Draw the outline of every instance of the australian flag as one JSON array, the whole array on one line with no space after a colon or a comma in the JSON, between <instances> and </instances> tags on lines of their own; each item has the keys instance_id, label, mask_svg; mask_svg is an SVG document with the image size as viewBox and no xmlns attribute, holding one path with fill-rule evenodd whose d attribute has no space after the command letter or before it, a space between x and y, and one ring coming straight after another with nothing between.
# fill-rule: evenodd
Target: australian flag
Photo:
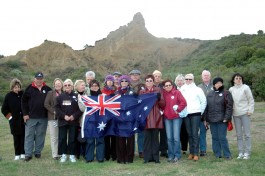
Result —
<instances>
[{"instance_id":1,"label":"australian flag","mask_svg":"<svg viewBox=\"0 0 265 176\"><path fill-rule=\"evenodd\" d=\"M153 93L151 94L145 94L137 96L131 95L122 95L108 96L104 95L94 96L82 96L81 99L83 103L86 107L82 120L82 137L100 137L108 135L112 135L126 137L131 137L134 133L142 131L146 125L146 118L153 107L157 99L157 94Z\"/></svg>"}]
</instances>

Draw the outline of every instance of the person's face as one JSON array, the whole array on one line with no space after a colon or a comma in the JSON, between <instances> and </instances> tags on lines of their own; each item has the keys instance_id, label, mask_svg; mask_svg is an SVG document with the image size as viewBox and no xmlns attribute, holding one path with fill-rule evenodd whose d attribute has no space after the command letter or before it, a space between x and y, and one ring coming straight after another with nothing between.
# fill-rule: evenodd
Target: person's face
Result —
<instances>
[{"instance_id":1,"label":"person's face","mask_svg":"<svg viewBox=\"0 0 265 176\"><path fill-rule=\"evenodd\" d=\"M210 82L211 76L209 72L203 72L202 75L202 80L203 82L208 84Z\"/></svg>"},{"instance_id":2,"label":"person's face","mask_svg":"<svg viewBox=\"0 0 265 176\"><path fill-rule=\"evenodd\" d=\"M168 92L172 90L173 86L171 83L172 82L166 82L163 88Z\"/></svg>"},{"instance_id":3,"label":"person's face","mask_svg":"<svg viewBox=\"0 0 265 176\"><path fill-rule=\"evenodd\" d=\"M64 82L64 91L70 93L73 89L73 87L70 82L66 82L65 84Z\"/></svg>"},{"instance_id":4,"label":"person's face","mask_svg":"<svg viewBox=\"0 0 265 176\"><path fill-rule=\"evenodd\" d=\"M234 79L234 83L237 85L241 85L242 83L242 77L238 76L237 75Z\"/></svg>"},{"instance_id":5,"label":"person's face","mask_svg":"<svg viewBox=\"0 0 265 176\"><path fill-rule=\"evenodd\" d=\"M21 89L22 88L18 85L15 85L13 89L11 90L15 93L18 94L18 93Z\"/></svg>"},{"instance_id":6,"label":"person's face","mask_svg":"<svg viewBox=\"0 0 265 176\"><path fill-rule=\"evenodd\" d=\"M217 90L224 84L220 81L218 81L214 86L216 89Z\"/></svg>"},{"instance_id":7,"label":"person's face","mask_svg":"<svg viewBox=\"0 0 265 176\"><path fill-rule=\"evenodd\" d=\"M99 88L98 84L95 83L91 85L90 89L93 91L98 91L99 89Z\"/></svg>"},{"instance_id":8,"label":"person's face","mask_svg":"<svg viewBox=\"0 0 265 176\"><path fill-rule=\"evenodd\" d=\"M38 87L42 86L43 82L44 82L43 78L36 78L35 77L34 82L36 85Z\"/></svg>"},{"instance_id":9,"label":"person's face","mask_svg":"<svg viewBox=\"0 0 265 176\"><path fill-rule=\"evenodd\" d=\"M189 85L193 83L193 78L191 76L187 76L186 78L185 76L185 82L188 86Z\"/></svg>"},{"instance_id":10,"label":"person's face","mask_svg":"<svg viewBox=\"0 0 265 176\"><path fill-rule=\"evenodd\" d=\"M182 87L184 85L184 81L182 79L178 79L176 82L176 83L178 87Z\"/></svg>"},{"instance_id":11,"label":"person's face","mask_svg":"<svg viewBox=\"0 0 265 176\"><path fill-rule=\"evenodd\" d=\"M148 87L153 87L154 83L154 80L150 78L149 78L145 80L147 82L145 83L146 87L150 88Z\"/></svg>"},{"instance_id":12,"label":"person's face","mask_svg":"<svg viewBox=\"0 0 265 176\"><path fill-rule=\"evenodd\" d=\"M82 82L78 85L77 90L79 92L84 92L85 90L85 84L86 83Z\"/></svg>"},{"instance_id":13,"label":"person's face","mask_svg":"<svg viewBox=\"0 0 265 176\"><path fill-rule=\"evenodd\" d=\"M62 85L61 81L57 80L56 80L54 84L54 86L55 90L59 91L62 90L63 85Z\"/></svg>"},{"instance_id":14,"label":"person's face","mask_svg":"<svg viewBox=\"0 0 265 176\"><path fill-rule=\"evenodd\" d=\"M94 81L94 77L90 76L87 76L86 79L86 83L89 84L93 79Z\"/></svg>"},{"instance_id":15,"label":"person's face","mask_svg":"<svg viewBox=\"0 0 265 176\"><path fill-rule=\"evenodd\" d=\"M128 86L129 84L127 80L126 79L122 79L124 80L121 80L121 87L124 88Z\"/></svg>"},{"instance_id":16,"label":"person's face","mask_svg":"<svg viewBox=\"0 0 265 176\"><path fill-rule=\"evenodd\" d=\"M161 79L161 75L159 74L154 74L155 81L156 83L160 83Z\"/></svg>"},{"instance_id":17,"label":"person's face","mask_svg":"<svg viewBox=\"0 0 265 176\"><path fill-rule=\"evenodd\" d=\"M130 77L133 82L139 81L140 79L140 75L138 74L131 74Z\"/></svg>"},{"instance_id":18,"label":"person's face","mask_svg":"<svg viewBox=\"0 0 265 176\"><path fill-rule=\"evenodd\" d=\"M111 80L107 80L106 85L110 87L113 86L113 82Z\"/></svg>"}]
</instances>

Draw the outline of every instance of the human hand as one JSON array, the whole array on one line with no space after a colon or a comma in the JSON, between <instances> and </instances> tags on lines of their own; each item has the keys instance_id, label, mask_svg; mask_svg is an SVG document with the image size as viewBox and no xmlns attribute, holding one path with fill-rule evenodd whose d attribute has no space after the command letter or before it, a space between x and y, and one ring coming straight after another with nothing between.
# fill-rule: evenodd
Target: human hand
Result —
<instances>
[{"instance_id":1,"label":"human hand","mask_svg":"<svg viewBox=\"0 0 265 176\"><path fill-rule=\"evenodd\" d=\"M28 122L26 121L29 120L29 115L25 115L24 117L23 115L24 123Z\"/></svg>"}]
</instances>

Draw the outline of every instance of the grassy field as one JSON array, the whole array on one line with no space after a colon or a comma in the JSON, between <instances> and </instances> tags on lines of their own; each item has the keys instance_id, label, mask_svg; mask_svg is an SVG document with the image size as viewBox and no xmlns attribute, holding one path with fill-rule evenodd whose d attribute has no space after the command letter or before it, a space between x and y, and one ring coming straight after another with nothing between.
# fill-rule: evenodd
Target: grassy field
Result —
<instances>
[{"instance_id":1,"label":"grassy field","mask_svg":"<svg viewBox=\"0 0 265 176\"><path fill-rule=\"evenodd\" d=\"M14 161L14 153L12 136L10 132L8 123L1 113L0 118L0 156L2 157L2 161L0 161L0 175L8 176L17 175L44 176L55 175L133 175L143 175L147 176L160 175L200 175L209 176L216 175L220 176L227 175L241 175L239 176L248 175L265 175L265 116L264 118L265 110L265 102L261 103L256 103L255 109L255 113L252 117L252 143L253 143L251 159L249 160L237 160L237 148L235 130L228 133L228 138L230 146L234 159L229 161L222 159L215 159L211 149L211 136L208 130L207 134L208 148L208 156L202 158L197 162L186 160L187 156L183 154L181 161L175 164L167 163L166 158L161 158L161 164L156 164L152 163L148 164L143 164L143 160L136 156L133 164L118 164L113 161L107 161L103 163L93 162L88 164L82 159L75 163L71 163L67 162L63 164L53 160L51 157L51 151L50 146L49 133L47 133L45 145L41 159L37 159L33 158L30 162L18 161Z\"/></svg>"}]
</instances>

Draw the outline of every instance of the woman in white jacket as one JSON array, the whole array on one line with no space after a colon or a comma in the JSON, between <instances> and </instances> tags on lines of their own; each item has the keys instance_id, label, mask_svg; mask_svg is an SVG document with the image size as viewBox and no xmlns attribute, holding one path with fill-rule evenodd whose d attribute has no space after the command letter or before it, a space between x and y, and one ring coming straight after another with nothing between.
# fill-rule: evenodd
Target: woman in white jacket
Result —
<instances>
[{"instance_id":1,"label":"woman in white jacket","mask_svg":"<svg viewBox=\"0 0 265 176\"><path fill-rule=\"evenodd\" d=\"M204 93L201 88L197 87L194 82L194 78L193 74L189 74L185 75L185 85L182 86L180 90L187 102L187 107L188 115L184 120L188 134L189 138L189 145L190 153L188 159L191 160L198 161L199 159L198 155L199 153L199 131L200 123L202 118L202 114L203 114L206 107L206 98Z\"/></svg>"},{"instance_id":2,"label":"woman in white jacket","mask_svg":"<svg viewBox=\"0 0 265 176\"><path fill-rule=\"evenodd\" d=\"M232 76L231 83L234 86L229 89L232 95L234 101L233 108L233 114L234 122L236 130L238 147L239 153L237 159L248 159L250 158L251 148L251 144L250 121L250 117L252 113L253 115L254 109L254 101L252 93L249 87L245 83L244 85L244 80L242 75L238 73L237 73ZM244 149L243 138L243 134L244 132L245 147Z\"/></svg>"}]
</instances>

